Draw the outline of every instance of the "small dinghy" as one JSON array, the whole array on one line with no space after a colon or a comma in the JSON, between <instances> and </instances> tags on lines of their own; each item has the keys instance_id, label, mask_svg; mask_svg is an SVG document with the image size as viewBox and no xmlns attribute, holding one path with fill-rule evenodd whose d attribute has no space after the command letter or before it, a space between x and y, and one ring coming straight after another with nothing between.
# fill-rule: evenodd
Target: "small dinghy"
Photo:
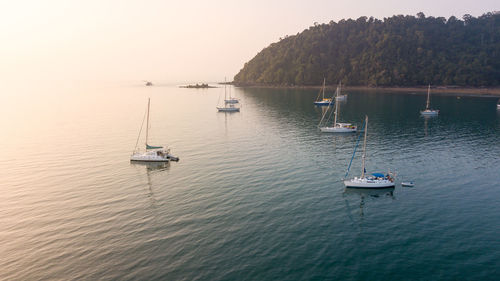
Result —
<instances>
[{"instance_id":1,"label":"small dinghy","mask_svg":"<svg viewBox=\"0 0 500 281\"><path fill-rule=\"evenodd\" d=\"M413 181L409 181L407 182L403 182L400 184L404 187L414 187L414 185L415 185Z\"/></svg>"}]
</instances>

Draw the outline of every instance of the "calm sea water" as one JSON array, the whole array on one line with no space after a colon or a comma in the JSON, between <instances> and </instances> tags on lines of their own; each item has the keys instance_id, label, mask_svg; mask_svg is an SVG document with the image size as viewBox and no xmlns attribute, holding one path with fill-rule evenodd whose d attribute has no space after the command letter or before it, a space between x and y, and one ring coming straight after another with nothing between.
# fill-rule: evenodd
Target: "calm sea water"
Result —
<instances>
[{"instance_id":1,"label":"calm sea water","mask_svg":"<svg viewBox=\"0 0 500 281\"><path fill-rule=\"evenodd\" d=\"M425 103L425 94L361 92L350 91L348 99L341 107L341 120L361 124L366 113L370 117L367 151L367 171L375 172L397 171L399 180L414 180L417 186L375 191L345 190L341 181L351 157L356 137L321 134L316 127L323 111L311 105L317 94L317 90L233 89L232 93L242 100L242 112L233 114L217 113L215 108L223 89L181 89L171 85L148 86L124 85L23 87L15 86L2 92L0 164L0 279L5 280L419 280L496 280L500 274L500 113L495 109L496 99L432 95L432 106L441 110L439 118L424 119L418 115ZM181 162L164 165L142 165L129 163L149 97L151 97L151 145L168 144ZM360 157L355 157L351 172L352 176L360 174Z\"/></svg>"}]
</instances>

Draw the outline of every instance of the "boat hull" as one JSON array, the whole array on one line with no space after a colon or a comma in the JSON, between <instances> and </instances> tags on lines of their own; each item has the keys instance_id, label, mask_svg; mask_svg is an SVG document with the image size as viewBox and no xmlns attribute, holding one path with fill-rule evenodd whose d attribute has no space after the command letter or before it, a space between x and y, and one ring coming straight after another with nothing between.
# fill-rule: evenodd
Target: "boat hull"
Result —
<instances>
[{"instance_id":1,"label":"boat hull","mask_svg":"<svg viewBox=\"0 0 500 281\"><path fill-rule=\"evenodd\" d=\"M130 161L137 162L164 162L175 161L179 161L179 158L168 153L168 151L146 151L148 152L140 153L141 152L135 153L130 157Z\"/></svg>"},{"instance_id":2,"label":"boat hull","mask_svg":"<svg viewBox=\"0 0 500 281\"><path fill-rule=\"evenodd\" d=\"M314 105L319 106L328 106L333 103L330 101L317 101L319 102L314 102Z\"/></svg>"},{"instance_id":3,"label":"boat hull","mask_svg":"<svg viewBox=\"0 0 500 281\"><path fill-rule=\"evenodd\" d=\"M355 133L357 130L357 128L351 128L333 127L322 127L320 128L321 132L330 133Z\"/></svg>"},{"instance_id":4,"label":"boat hull","mask_svg":"<svg viewBox=\"0 0 500 281\"><path fill-rule=\"evenodd\" d=\"M347 99L347 95L339 95L341 96L337 96L335 99L338 101L345 101Z\"/></svg>"},{"instance_id":5,"label":"boat hull","mask_svg":"<svg viewBox=\"0 0 500 281\"><path fill-rule=\"evenodd\" d=\"M425 111L420 111L420 114L423 116L437 116L439 114L439 110L423 110Z\"/></svg>"},{"instance_id":6,"label":"boat hull","mask_svg":"<svg viewBox=\"0 0 500 281\"><path fill-rule=\"evenodd\" d=\"M346 180L344 181L344 185L349 188L353 188L372 189L377 189L395 187L395 183L388 180L378 180L356 179L352 179L350 180Z\"/></svg>"},{"instance_id":7,"label":"boat hull","mask_svg":"<svg viewBox=\"0 0 500 281\"><path fill-rule=\"evenodd\" d=\"M240 108L234 107L217 107L218 111L221 112L239 112L240 110Z\"/></svg>"},{"instance_id":8,"label":"boat hull","mask_svg":"<svg viewBox=\"0 0 500 281\"><path fill-rule=\"evenodd\" d=\"M320 127L320 129L322 132L329 133L353 133L357 131L357 126L355 126L350 123L337 123L332 127Z\"/></svg>"},{"instance_id":9,"label":"boat hull","mask_svg":"<svg viewBox=\"0 0 500 281\"><path fill-rule=\"evenodd\" d=\"M239 100L235 99L228 99L230 100L225 100L225 103L228 104L234 104L239 103Z\"/></svg>"},{"instance_id":10,"label":"boat hull","mask_svg":"<svg viewBox=\"0 0 500 281\"><path fill-rule=\"evenodd\" d=\"M132 157L131 155L130 161L137 162L169 162L170 160L170 158L166 157L155 157L149 156L133 155Z\"/></svg>"},{"instance_id":11,"label":"boat hull","mask_svg":"<svg viewBox=\"0 0 500 281\"><path fill-rule=\"evenodd\" d=\"M166 163L171 161L168 159L156 160L152 160L136 159L130 159L131 162L150 162L150 163L154 162L161 163Z\"/></svg>"}]
</instances>

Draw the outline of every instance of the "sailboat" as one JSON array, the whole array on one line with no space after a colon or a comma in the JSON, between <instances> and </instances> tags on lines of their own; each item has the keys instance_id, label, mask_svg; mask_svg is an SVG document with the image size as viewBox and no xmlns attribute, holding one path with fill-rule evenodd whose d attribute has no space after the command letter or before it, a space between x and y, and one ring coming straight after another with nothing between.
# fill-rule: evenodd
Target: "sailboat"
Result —
<instances>
[{"instance_id":1,"label":"sailboat","mask_svg":"<svg viewBox=\"0 0 500 281\"><path fill-rule=\"evenodd\" d=\"M422 111L420 111L421 115L426 116L436 116L439 114L439 110L436 110L430 109L430 83L428 87L427 98L426 105L426 109Z\"/></svg>"},{"instance_id":2,"label":"sailboat","mask_svg":"<svg viewBox=\"0 0 500 281\"><path fill-rule=\"evenodd\" d=\"M315 105L320 106L327 106L331 104L332 102L332 98L325 98L325 85L326 79L324 78L322 89L321 89L319 94L318 95L317 99L314 103ZM320 94L322 97L321 101L320 98Z\"/></svg>"},{"instance_id":3,"label":"sailboat","mask_svg":"<svg viewBox=\"0 0 500 281\"><path fill-rule=\"evenodd\" d=\"M364 124L364 141L363 146L362 165L362 169L361 176L346 180L347 177L359 142L359 137L357 143L347 171L344 180L344 186L351 188L363 188L367 189L374 188L387 188L395 186L394 179L391 175L391 172L386 175L380 173L373 173L367 176L365 167L366 153L366 146L368 126L368 116L366 116Z\"/></svg>"},{"instance_id":4,"label":"sailboat","mask_svg":"<svg viewBox=\"0 0 500 281\"><path fill-rule=\"evenodd\" d=\"M499 109L500 111L500 99L497 104L497 109Z\"/></svg>"},{"instance_id":5,"label":"sailboat","mask_svg":"<svg viewBox=\"0 0 500 281\"><path fill-rule=\"evenodd\" d=\"M339 117L340 107L339 102L335 102L334 120L333 124L334 125L330 127L326 126L324 127L320 127L321 132L332 133L352 133L357 131L357 126L353 125L349 123L337 123L338 115ZM338 97L340 92L340 87L337 87L336 93L336 97ZM326 113L326 111L320 123L318 126L320 126L323 120Z\"/></svg>"},{"instance_id":6,"label":"sailboat","mask_svg":"<svg viewBox=\"0 0 500 281\"><path fill-rule=\"evenodd\" d=\"M347 99L347 95L343 94L340 94L341 90L341 83L340 81L338 92L340 92L336 95L335 100L338 101L345 101Z\"/></svg>"},{"instance_id":7,"label":"sailboat","mask_svg":"<svg viewBox=\"0 0 500 281\"><path fill-rule=\"evenodd\" d=\"M227 98L226 84L224 84L224 106L222 107L217 107L217 110L220 112L239 112L240 110L240 108L235 106L236 105L234 104L238 102L226 102L229 100L231 100L231 97Z\"/></svg>"},{"instance_id":8,"label":"sailboat","mask_svg":"<svg viewBox=\"0 0 500 281\"><path fill-rule=\"evenodd\" d=\"M231 87L229 90L229 98L224 100L226 104L234 104L239 103L239 100L233 97L231 97Z\"/></svg>"},{"instance_id":9,"label":"sailboat","mask_svg":"<svg viewBox=\"0 0 500 281\"><path fill-rule=\"evenodd\" d=\"M137 147L140 136L142 129L142 124L141 129L137 140L135 149L130 158L131 161L144 162L162 162L177 161L180 159L170 154L170 149L166 149L161 146L153 146L148 144L149 126L150 101L148 97L147 115L146 138L145 142L145 146L146 150L141 152Z\"/></svg>"}]
</instances>

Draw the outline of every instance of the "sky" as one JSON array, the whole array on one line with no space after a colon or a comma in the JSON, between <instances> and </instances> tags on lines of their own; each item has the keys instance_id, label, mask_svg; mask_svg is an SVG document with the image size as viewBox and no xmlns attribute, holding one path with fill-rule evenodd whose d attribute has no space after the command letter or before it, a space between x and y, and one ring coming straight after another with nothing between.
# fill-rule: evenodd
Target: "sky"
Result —
<instances>
[{"instance_id":1,"label":"sky","mask_svg":"<svg viewBox=\"0 0 500 281\"><path fill-rule=\"evenodd\" d=\"M461 19L464 14L479 16L486 12L500 11L500 2L493 0L464 1L460 0L422 0L418 1L394 0L371 1L365 0L336 1L314 0L301 1L295 0L231 0L192 1L148 0L83 0L79 1L65 0L0 0L0 83L17 83L28 80L51 81L109 81L139 83L143 80L161 81L167 83L222 81L225 76L229 80L252 58L265 47L282 37L300 32L317 22L321 23L365 16L382 19L396 14L415 15L422 11L426 16L445 17L456 16Z\"/></svg>"}]
</instances>

